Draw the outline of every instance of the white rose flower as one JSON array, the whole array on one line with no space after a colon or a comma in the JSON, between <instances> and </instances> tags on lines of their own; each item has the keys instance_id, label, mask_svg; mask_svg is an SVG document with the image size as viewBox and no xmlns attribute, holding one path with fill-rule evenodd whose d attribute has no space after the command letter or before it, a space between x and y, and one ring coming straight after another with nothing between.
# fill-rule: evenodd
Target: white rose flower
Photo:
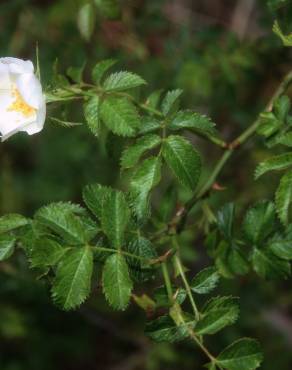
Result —
<instances>
[{"instance_id":1,"label":"white rose flower","mask_svg":"<svg viewBox=\"0 0 292 370\"><path fill-rule=\"evenodd\" d=\"M1 140L3 141L20 131L26 132L30 135L34 134L42 130L44 125L46 114L46 104L45 99L40 82L34 73L34 67L32 62L10 57L0 58L0 126Z\"/></svg>"}]
</instances>

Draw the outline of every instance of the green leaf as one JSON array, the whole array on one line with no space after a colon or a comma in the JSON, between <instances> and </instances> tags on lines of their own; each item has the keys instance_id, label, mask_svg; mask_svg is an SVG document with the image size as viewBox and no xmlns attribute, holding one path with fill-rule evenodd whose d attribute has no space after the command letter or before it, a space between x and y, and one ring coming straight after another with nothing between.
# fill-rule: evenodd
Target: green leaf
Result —
<instances>
[{"instance_id":1,"label":"green leaf","mask_svg":"<svg viewBox=\"0 0 292 370\"><path fill-rule=\"evenodd\" d=\"M186 129L194 132L200 135L205 136L217 136L217 132L215 128L215 124L206 116L190 111L181 111L177 113L168 126L169 129L173 130L177 130Z\"/></svg>"},{"instance_id":2,"label":"green leaf","mask_svg":"<svg viewBox=\"0 0 292 370\"><path fill-rule=\"evenodd\" d=\"M66 203L60 202L58 203L53 203L47 206L41 208L35 213L35 218L43 224L54 232L61 236L64 240L70 244L83 244L87 243L92 235L91 226L90 228L86 227L86 223L82 221L82 219L75 214L74 209L78 210L81 208L70 203Z\"/></svg>"},{"instance_id":3,"label":"green leaf","mask_svg":"<svg viewBox=\"0 0 292 370\"><path fill-rule=\"evenodd\" d=\"M89 41L93 33L95 25L96 16L96 12L94 7L92 3L87 3L81 7L78 13L77 22L78 27L81 34L83 38L87 41Z\"/></svg>"},{"instance_id":4,"label":"green leaf","mask_svg":"<svg viewBox=\"0 0 292 370\"><path fill-rule=\"evenodd\" d=\"M108 257L104 266L103 273L103 291L109 304L115 309L121 310L125 310L129 303L133 286L132 282L130 278L127 264L123 256L117 253Z\"/></svg>"},{"instance_id":5,"label":"green leaf","mask_svg":"<svg viewBox=\"0 0 292 370\"><path fill-rule=\"evenodd\" d=\"M56 264L64 255L68 249L65 248L56 241L45 237L37 239L33 242L33 246L32 250L30 254L30 258L31 266L33 267L52 266Z\"/></svg>"},{"instance_id":6,"label":"green leaf","mask_svg":"<svg viewBox=\"0 0 292 370\"><path fill-rule=\"evenodd\" d=\"M92 270L93 272L93 257L91 248L87 246L85 247L73 248L65 254L60 262L56 273L56 277L52 289L52 295L55 302L63 307L63 309L68 310L72 309L83 303L90 293Z\"/></svg>"},{"instance_id":7,"label":"green leaf","mask_svg":"<svg viewBox=\"0 0 292 370\"><path fill-rule=\"evenodd\" d=\"M111 59L107 59L97 63L94 67L92 71L92 77L93 81L97 84L101 84L100 83L105 73L115 64L116 64L116 60Z\"/></svg>"},{"instance_id":8,"label":"green leaf","mask_svg":"<svg viewBox=\"0 0 292 370\"><path fill-rule=\"evenodd\" d=\"M284 95L282 95L276 100L274 104L273 109L275 112L275 114L280 121L285 122L289 112L290 108L290 100L288 96Z\"/></svg>"},{"instance_id":9,"label":"green leaf","mask_svg":"<svg viewBox=\"0 0 292 370\"><path fill-rule=\"evenodd\" d=\"M277 212L279 217L283 224L287 226L288 224L288 218L289 206L291 202L292 196L292 171L290 171L283 175L282 177L278 188L275 194L275 203Z\"/></svg>"},{"instance_id":10,"label":"green leaf","mask_svg":"<svg viewBox=\"0 0 292 370\"><path fill-rule=\"evenodd\" d=\"M170 136L163 142L163 148L162 153L165 160L168 165L181 184L187 188L191 190L195 190L200 177L201 169L201 161L200 156L190 143L185 139L179 136Z\"/></svg>"},{"instance_id":11,"label":"green leaf","mask_svg":"<svg viewBox=\"0 0 292 370\"><path fill-rule=\"evenodd\" d=\"M223 350L216 359L216 363L221 366L228 370L252 370L257 369L260 365L263 359L263 355L259 344L256 340L247 338L243 338L236 341Z\"/></svg>"},{"instance_id":12,"label":"green leaf","mask_svg":"<svg viewBox=\"0 0 292 370\"><path fill-rule=\"evenodd\" d=\"M230 278L234 277L234 274L238 274L242 275L247 273L249 270L249 265L244 252L236 243L235 241L227 242L224 240L222 240L219 245L216 251L215 256L216 257L215 262L217 268L220 274L226 278Z\"/></svg>"},{"instance_id":13,"label":"green leaf","mask_svg":"<svg viewBox=\"0 0 292 370\"><path fill-rule=\"evenodd\" d=\"M161 161L160 157L150 157L141 163L134 173L130 182L132 207L135 213L139 220L144 218L149 215L149 194L152 189L160 182L161 178Z\"/></svg>"},{"instance_id":14,"label":"green leaf","mask_svg":"<svg viewBox=\"0 0 292 370\"><path fill-rule=\"evenodd\" d=\"M146 260L150 260L155 259L158 257L156 250L151 242L147 239L143 237L138 237L131 240L131 241L127 247L127 252L128 252L138 257L144 258L142 259L137 259L133 257L127 257L127 260L130 265L136 267L142 268L149 265Z\"/></svg>"},{"instance_id":15,"label":"green leaf","mask_svg":"<svg viewBox=\"0 0 292 370\"><path fill-rule=\"evenodd\" d=\"M129 168L135 166L139 160L142 155L147 151L152 149L156 147L161 143L161 139L159 135L149 134L138 139L135 144L126 149L123 153L121 159L121 164L122 168Z\"/></svg>"},{"instance_id":16,"label":"green leaf","mask_svg":"<svg viewBox=\"0 0 292 370\"><path fill-rule=\"evenodd\" d=\"M277 155L270 158L260 163L257 167L255 173L255 178L257 179L265 173L272 170L282 170L287 168L292 165L292 153L286 153L278 155Z\"/></svg>"},{"instance_id":17,"label":"green leaf","mask_svg":"<svg viewBox=\"0 0 292 370\"><path fill-rule=\"evenodd\" d=\"M262 249L254 248L252 255L252 261L253 267L257 274L263 278L269 278L273 279L278 278L287 278L290 274L290 264L289 262L279 258L269 249Z\"/></svg>"},{"instance_id":18,"label":"green leaf","mask_svg":"<svg viewBox=\"0 0 292 370\"><path fill-rule=\"evenodd\" d=\"M141 193L139 192L148 193L152 189L160 182L161 176L161 161L160 157L149 157L148 159L144 160L136 170L133 175L130 184L131 188L134 193Z\"/></svg>"},{"instance_id":19,"label":"green leaf","mask_svg":"<svg viewBox=\"0 0 292 370\"><path fill-rule=\"evenodd\" d=\"M169 300L167 290L165 286L161 286L157 288L156 288L153 294L154 294L154 298L157 305L157 307L169 307L173 304L169 302ZM185 300L187 296L187 294L186 290L180 287L172 286L172 289L174 293L174 297L175 301L176 302L181 305Z\"/></svg>"},{"instance_id":20,"label":"green leaf","mask_svg":"<svg viewBox=\"0 0 292 370\"><path fill-rule=\"evenodd\" d=\"M249 270L249 265L246 254L246 251L234 242L231 244L227 259L229 267L233 273L241 275L247 274Z\"/></svg>"},{"instance_id":21,"label":"green leaf","mask_svg":"<svg viewBox=\"0 0 292 370\"><path fill-rule=\"evenodd\" d=\"M14 237L7 235L1 235L0 238L0 261L6 260L7 259L12 255L14 251L14 247L16 242L16 240Z\"/></svg>"},{"instance_id":22,"label":"green leaf","mask_svg":"<svg viewBox=\"0 0 292 370\"><path fill-rule=\"evenodd\" d=\"M220 277L215 267L209 267L200 271L192 280L190 285L192 290L193 291L198 294L206 294L213 290L217 285L219 281Z\"/></svg>"},{"instance_id":23,"label":"green leaf","mask_svg":"<svg viewBox=\"0 0 292 370\"><path fill-rule=\"evenodd\" d=\"M159 105L160 100L162 92L164 92L161 90L157 90L153 92L148 96L148 97L145 104L149 107L153 109L157 109Z\"/></svg>"},{"instance_id":24,"label":"green leaf","mask_svg":"<svg viewBox=\"0 0 292 370\"><path fill-rule=\"evenodd\" d=\"M283 123L277 119L274 113L272 112L264 112L260 114L260 124L257 130L258 134L268 138L277 132L281 127Z\"/></svg>"},{"instance_id":25,"label":"green leaf","mask_svg":"<svg viewBox=\"0 0 292 370\"><path fill-rule=\"evenodd\" d=\"M158 130L161 130L161 125L159 121L152 117L144 116L141 119L141 126L138 133L139 135L143 135L151 133Z\"/></svg>"},{"instance_id":26,"label":"green leaf","mask_svg":"<svg viewBox=\"0 0 292 370\"><path fill-rule=\"evenodd\" d=\"M292 46L292 33L285 35L283 33L279 25L278 21L275 21L273 27L273 32L282 40L283 44L283 45L288 47Z\"/></svg>"},{"instance_id":27,"label":"green leaf","mask_svg":"<svg viewBox=\"0 0 292 370\"><path fill-rule=\"evenodd\" d=\"M145 334L153 340L157 342L167 342L172 343L183 340L189 336L189 329L193 328L196 322L192 321L188 322L184 325L177 326L173 320L168 316L162 316L146 324Z\"/></svg>"},{"instance_id":28,"label":"green leaf","mask_svg":"<svg viewBox=\"0 0 292 370\"><path fill-rule=\"evenodd\" d=\"M180 89L176 89L178 90L172 90L168 92L162 101L161 107L162 111L165 116L169 115L175 112L178 108L179 103L179 99L181 95L184 92Z\"/></svg>"},{"instance_id":29,"label":"green leaf","mask_svg":"<svg viewBox=\"0 0 292 370\"><path fill-rule=\"evenodd\" d=\"M67 70L67 75L75 82L79 84L82 82L83 74L85 66L85 62L81 67L69 67Z\"/></svg>"},{"instance_id":30,"label":"green leaf","mask_svg":"<svg viewBox=\"0 0 292 370\"><path fill-rule=\"evenodd\" d=\"M99 219L101 218L102 207L102 203L106 195L107 194L111 192L111 188L106 187L99 184L91 184L84 187L82 195L83 195L83 199L85 203L92 213Z\"/></svg>"},{"instance_id":31,"label":"green leaf","mask_svg":"<svg viewBox=\"0 0 292 370\"><path fill-rule=\"evenodd\" d=\"M234 323L238 318L239 314L238 299L233 297L216 297L207 302L204 308L202 314L202 318L198 322L195 329L196 334L200 335L211 334L215 334L226 326Z\"/></svg>"},{"instance_id":32,"label":"green leaf","mask_svg":"<svg viewBox=\"0 0 292 370\"><path fill-rule=\"evenodd\" d=\"M279 136L278 140L277 138L277 143L290 147L292 147L292 131L285 133Z\"/></svg>"},{"instance_id":33,"label":"green leaf","mask_svg":"<svg viewBox=\"0 0 292 370\"><path fill-rule=\"evenodd\" d=\"M245 235L249 242L253 244L260 244L264 239L270 235L274 228L275 218L275 208L273 202L263 201L258 203L249 209L246 214L243 223L243 228Z\"/></svg>"},{"instance_id":34,"label":"green leaf","mask_svg":"<svg viewBox=\"0 0 292 370\"><path fill-rule=\"evenodd\" d=\"M123 71L114 73L107 77L103 84L103 88L108 92L115 91L122 91L137 87L147 83L146 82L146 81L136 74L130 72Z\"/></svg>"},{"instance_id":35,"label":"green leaf","mask_svg":"<svg viewBox=\"0 0 292 370\"><path fill-rule=\"evenodd\" d=\"M292 259L292 242L291 238L286 238L282 239L277 239L270 242L268 247L276 256L282 259L288 260Z\"/></svg>"},{"instance_id":36,"label":"green leaf","mask_svg":"<svg viewBox=\"0 0 292 370\"><path fill-rule=\"evenodd\" d=\"M90 100L84 104L84 112L85 118L89 128L94 135L97 136L99 135L100 126L99 119L99 98L100 97L97 96L90 98Z\"/></svg>"},{"instance_id":37,"label":"green leaf","mask_svg":"<svg viewBox=\"0 0 292 370\"><path fill-rule=\"evenodd\" d=\"M218 227L221 232L226 240L230 240L232 238L233 230L233 226L235 211L235 205L232 203L228 203L221 208L217 214L217 219Z\"/></svg>"},{"instance_id":38,"label":"green leaf","mask_svg":"<svg viewBox=\"0 0 292 370\"><path fill-rule=\"evenodd\" d=\"M125 136L134 136L136 132L140 126L140 119L137 111L135 107L128 99L124 98L110 96L105 99L101 105L100 110L100 114L103 121L108 128L114 133L118 135Z\"/></svg>"},{"instance_id":39,"label":"green leaf","mask_svg":"<svg viewBox=\"0 0 292 370\"><path fill-rule=\"evenodd\" d=\"M116 248L121 248L123 244L124 240L124 233L128 223L130 215L129 207L128 206L123 193L116 190L112 190L107 192L102 203L101 222L103 230L112 244Z\"/></svg>"},{"instance_id":40,"label":"green leaf","mask_svg":"<svg viewBox=\"0 0 292 370\"><path fill-rule=\"evenodd\" d=\"M20 215L16 214L8 214L1 217L0 218L0 234L6 233L12 231L28 224L28 219Z\"/></svg>"}]
</instances>

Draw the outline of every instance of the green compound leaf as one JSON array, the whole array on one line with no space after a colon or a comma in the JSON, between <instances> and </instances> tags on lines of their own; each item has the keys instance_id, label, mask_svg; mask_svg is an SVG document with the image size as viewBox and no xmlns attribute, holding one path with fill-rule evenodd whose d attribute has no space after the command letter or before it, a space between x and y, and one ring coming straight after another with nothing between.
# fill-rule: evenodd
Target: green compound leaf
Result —
<instances>
[{"instance_id":1,"label":"green compound leaf","mask_svg":"<svg viewBox=\"0 0 292 370\"><path fill-rule=\"evenodd\" d=\"M255 179L257 179L264 174L269 171L276 170L283 170L291 166L292 164L292 153L285 153L283 154L277 155L266 160L260 163L257 167L255 173Z\"/></svg>"},{"instance_id":2,"label":"green compound leaf","mask_svg":"<svg viewBox=\"0 0 292 370\"><path fill-rule=\"evenodd\" d=\"M79 30L83 38L87 41L89 41L93 33L95 25L96 15L96 11L92 3L87 3L80 8L78 15L77 22Z\"/></svg>"},{"instance_id":3,"label":"green compound leaf","mask_svg":"<svg viewBox=\"0 0 292 370\"><path fill-rule=\"evenodd\" d=\"M236 341L223 350L216 359L216 363L221 366L228 370L253 370L257 369L260 365L263 359L263 354L259 344L256 340L247 338L243 338Z\"/></svg>"},{"instance_id":4,"label":"green compound leaf","mask_svg":"<svg viewBox=\"0 0 292 370\"><path fill-rule=\"evenodd\" d=\"M128 223L130 216L130 212L124 194L121 192L116 190L112 190L107 192L102 203L101 222L103 230L112 244L114 248L121 248L123 244L124 240L124 233Z\"/></svg>"},{"instance_id":5,"label":"green compound leaf","mask_svg":"<svg viewBox=\"0 0 292 370\"><path fill-rule=\"evenodd\" d=\"M14 247L16 242L16 240L13 236L5 235L1 235L0 238L0 261L6 260L7 259L12 255L14 251Z\"/></svg>"},{"instance_id":6,"label":"green compound leaf","mask_svg":"<svg viewBox=\"0 0 292 370\"><path fill-rule=\"evenodd\" d=\"M111 192L111 188L106 187L99 184L91 184L84 187L82 195L83 195L83 199L86 205L95 216L99 219L101 218L102 207L102 203L106 195Z\"/></svg>"},{"instance_id":7,"label":"green compound leaf","mask_svg":"<svg viewBox=\"0 0 292 370\"><path fill-rule=\"evenodd\" d=\"M52 294L54 301L64 309L67 310L73 309L83 303L90 293L92 271L93 269L93 257L91 248L87 246L86 247L74 248L67 252L61 260L58 267L52 289Z\"/></svg>"},{"instance_id":8,"label":"green compound leaf","mask_svg":"<svg viewBox=\"0 0 292 370\"><path fill-rule=\"evenodd\" d=\"M292 171L290 171L283 175L282 177L278 188L275 194L275 203L277 212L279 217L283 224L287 226L289 219L288 221L289 206L291 202L292 196Z\"/></svg>"},{"instance_id":9,"label":"green compound leaf","mask_svg":"<svg viewBox=\"0 0 292 370\"><path fill-rule=\"evenodd\" d=\"M136 165L142 155L147 151L152 149L156 147L161 143L161 139L159 135L149 134L138 139L135 144L124 150L124 151L121 158L121 164L122 168L130 168Z\"/></svg>"},{"instance_id":10,"label":"green compound leaf","mask_svg":"<svg viewBox=\"0 0 292 370\"><path fill-rule=\"evenodd\" d=\"M188 337L189 335L189 329L193 329L195 325L195 321L190 321L185 324L182 324L178 327L173 320L168 316L162 316L146 324L145 334L153 340L157 342L167 342L172 343L180 341Z\"/></svg>"},{"instance_id":11,"label":"green compound leaf","mask_svg":"<svg viewBox=\"0 0 292 370\"><path fill-rule=\"evenodd\" d=\"M107 77L103 84L103 88L108 92L115 91L122 91L137 87L147 83L146 82L146 81L136 74L130 72L123 71L119 72L113 73Z\"/></svg>"},{"instance_id":12,"label":"green compound leaf","mask_svg":"<svg viewBox=\"0 0 292 370\"><path fill-rule=\"evenodd\" d=\"M99 116L99 106L100 102L98 96L97 96L90 98L90 100L84 104L84 113L87 124L92 133L96 136L99 136L100 127Z\"/></svg>"},{"instance_id":13,"label":"green compound leaf","mask_svg":"<svg viewBox=\"0 0 292 370\"><path fill-rule=\"evenodd\" d=\"M107 258L104 266L102 279L103 283L103 291L108 302L114 309L121 310L125 310L129 303L133 286L132 282L130 278L127 264L125 259L122 255L118 254L113 254Z\"/></svg>"},{"instance_id":14,"label":"green compound leaf","mask_svg":"<svg viewBox=\"0 0 292 370\"><path fill-rule=\"evenodd\" d=\"M217 130L215 129L215 125L207 116L197 113L190 111L179 111L172 120L168 126L169 129L173 130L177 130L186 129L196 133L203 136L217 136Z\"/></svg>"},{"instance_id":15,"label":"green compound leaf","mask_svg":"<svg viewBox=\"0 0 292 370\"><path fill-rule=\"evenodd\" d=\"M207 302L204 308L202 314L202 318L198 322L195 329L195 332L200 335L211 334L215 334L226 326L233 324L238 318L239 312L238 299L233 297L216 297Z\"/></svg>"},{"instance_id":16,"label":"green compound leaf","mask_svg":"<svg viewBox=\"0 0 292 370\"><path fill-rule=\"evenodd\" d=\"M169 136L163 143L163 147L162 153L165 160L168 165L180 183L187 188L191 190L195 190L199 180L201 171L201 159L199 154L193 147L191 143L182 137L178 136Z\"/></svg>"},{"instance_id":17,"label":"green compound leaf","mask_svg":"<svg viewBox=\"0 0 292 370\"><path fill-rule=\"evenodd\" d=\"M292 46L292 33L288 34L289 35L284 35L279 25L278 21L275 21L273 27L273 31L282 41L284 46L288 47Z\"/></svg>"},{"instance_id":18,"label":"green compound leaf","mask_svg":"<svg viewBox=\"0 0 292 370\"><path fill-rule=\"evenodd\" d=\"M1 217L0 218L0 234L6 233L12 231L28 224L29 220L24 217L18 214L8 214Z\"/></svg>"},{"instance_id":19,"label":"green compound leaf","mask_svg":"<svg viewBox=\"0 0 292 370\"><path fill-rule=\"evenodd\" d=\"M114 133L118 135L125 136L134 136L140 126L140 118L137 111L135 107L129 100L125 98L109 96L102 102L100 109L100 114L101 118L107 127Z\"/></svg>"},{"instance_id":20,"label":"green compound leaf","mask_svg":"<svg viewBox=\"0 0 292 370\"><path fill-rule=\"evenodd\" d=\"M257 274L263 278L277 279L278 278L287 278L290 274L290 264L289 262L279 258L269 249L262 249L254 248L252 255L252 261L253 267Z\"/></svg>"},{"instance_id":21,"label":"green compound leaf","mask_svg":"<svg viewBox=\"0 0 292 370\"><path fill-rule=\"evenodd\" d=\"M101 81L104 76L105 73L115 64L116 64L116 60L112 59L107 59L97 63L94 67L92 71L92 77L93 81L97 84L100 84Z\"/></svg>"},{"instance_id":22,"label":"green compound leaf","mask_svg":"<svg viewBox=\"0 0 292 370\"><path fill-rule=\"evenodd\" d=\"M263 202L258 202L255 206L251 207L247 212L243 222L243 230L248 241L253 244L260 244L264 239L270 235L274 228L275 219L276 217L274 203L266 201L261 201Z\"/></svg>"},{"instance_id":23,"label":"green compound leaf","mask_svg":"<svg viewBox=\"0 0 292 370\"><path fill-rule=\"evenodd\" d=\"M197 293L198 294L206 294L213 290L217 285L219 281L220 277L215 267L209 267L200 271L192 280L190 285L193 292Z\"/></svg>"}]
</instances>

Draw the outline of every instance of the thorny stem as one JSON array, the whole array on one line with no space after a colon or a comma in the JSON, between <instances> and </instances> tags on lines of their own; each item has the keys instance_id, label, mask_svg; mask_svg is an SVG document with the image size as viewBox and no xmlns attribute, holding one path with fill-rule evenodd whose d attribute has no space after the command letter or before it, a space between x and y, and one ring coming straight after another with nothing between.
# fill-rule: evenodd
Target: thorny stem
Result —
<instances>
[{"instance_id":1,"label":"thorny stem","mask_svg":"<svg viewBox=\"0 0 292 370\"><path fill-rule=\"evenodd\" d=\"M248 128L233 141L229 144L218 161L206 182L198 192L187 202L183 208L179 210L168 226L155 234L155 238L167 233L172 233L172 240L174 244L174 249L178 251L174 258L178 271L182 279L197 320L200 318L200 314L195 302L187 279L185 275L181 261L178 254L179 250L179 246L176 239L176 234L178 233L184 228L188 214L196 203L207 195L212 187L216 179L236 148L247 141L256 131L260 123L260 119L258 118ZM292 82L292 71L286 75L286 76L277 89L267 105L264 111L271 111L277 98L283 94ZM188 329L189 335L210 360L214 364L216 364L221 370L221 366L217 363L216 359L209 351L202 342L201 338L197 336L193 330L189 327ZM162 269L170 303L174 305L170 278L167 268L166 261L162 265ZM181 311L180 306L176 301L175 303L178 308L178 322L176 322L178 327L180 324L187 325Z\"/></svg>"}]
</instances>

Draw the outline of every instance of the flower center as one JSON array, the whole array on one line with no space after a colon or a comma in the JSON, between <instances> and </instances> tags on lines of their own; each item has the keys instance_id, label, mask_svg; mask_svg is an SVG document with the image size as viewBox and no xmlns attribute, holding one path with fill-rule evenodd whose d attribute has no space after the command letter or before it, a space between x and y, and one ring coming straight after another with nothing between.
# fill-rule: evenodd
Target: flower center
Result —
<instances>
[{"instance_id":1,"label":"flower center","mask_svg":"<svg viewBox=\"0 0 292 370\"><path fill-rule=\"evenodd\" d=\"M26 118L33 116L36 112L36 109L27 104L24 100L16 86L14 85L12 88L12 95L14 99L10 106L7 109L8 112L15 112L20 113Z\"/></svg>"}]
</instances>

